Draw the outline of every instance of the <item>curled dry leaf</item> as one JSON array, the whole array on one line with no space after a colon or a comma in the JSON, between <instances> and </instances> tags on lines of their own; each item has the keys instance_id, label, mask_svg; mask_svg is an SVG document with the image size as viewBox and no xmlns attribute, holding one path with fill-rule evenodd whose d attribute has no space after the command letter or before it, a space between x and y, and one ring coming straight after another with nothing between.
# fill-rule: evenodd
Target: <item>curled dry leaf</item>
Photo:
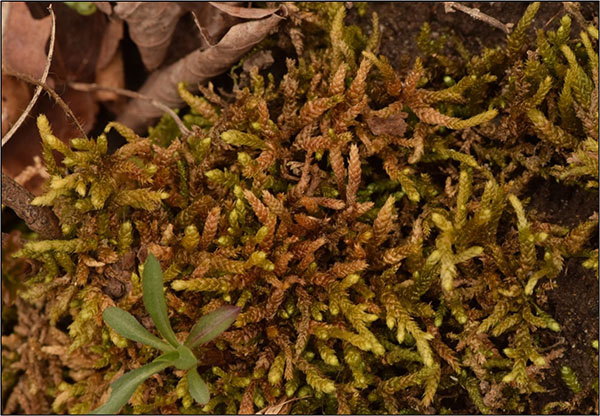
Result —
<instances>
[{"instance_id":1,"label":"curled dry leaf","mask_svg":"<svg viewBox=\"0 0 600 416\"><path fill-rule=\"evenodd\" d=\"M278 8L265 8L265 9L241 7L225 3L217 2L209 2L210 5L216 8L229 15L245 19L260 19L269 16L278 11Z\"/></svg>"},{"instance_id":2,"label":"curled dry leaf","mask_svg":"<svg viewBox=\"0 0 600 416\"><path fill-rule=\"evenodd\" d=\"M41 78L47 61L46 46L51 30L51 17L49 16L37 20L32 17L27 5L23 2L2 4L3 13L7 16L3 16L2 37L2 66L13 71L27 74L37 79Z\"/></svg>"},{"instance_id":3,"label":"curled dry leaf","mask_svg":"<svg viewBox=\"0 0 600 416\"><path fill-rule=\"evenodd\" d=\"M97 9L109 16L112 15L112 7L110 3L110 2L103 1L94 2L95 6L96 4Z\"/></svg>"},{"instance_id":4,"label":"curled dry leaf","mask_svg":"<svg viewBox=\"0 0 600 416\"><path fill-rule=\"evenodd\" d=\"M270 67L274 62L274 58L272 52L269 50L262 50L257 52L244 61L243 68L244 72L250 73L252 68L256 67L260 70Z\"/></svg>"},{"instance_id":5,"label":"curled dry leaf","mask_svg":"<svg viewBox=\"0 0 600 416\"><path fill-rule=\"evenodd\" d=\"M116 53L123 35L123 22L116 19L110 19L102 38L98 59L96 66L97 71L102 69L111 63Z\"/></svg>"},{"instance_id":6,"label":"curled dry leaf","mask_svg":"<svg viewBox=\"0 0 600 416\"><path fill-rule=\"evenodd\" d=\"M125 84L124 64L121 50L118 50L113 56L107 65L102 68L97 70L95 78L96 83L106 87L119 88L123 88ZM110 91L96 91L96 97L101 101L118 101L120 96L117 93ZM123 100L121 100L120 104L123 104ZM114 110L117 108L111 108Z\"/></svg>"},{"instance_id":7,"label":"curled dry leaf","mask_svg":"<svg viewBox=\"0 0 600 416\"><path fill-rule=\"evenodd\" d=\"M201 50L215 45L228 30L236 24L240 23L242 19L226 13L217 8L213 7L208 3L188 2L181 2L181 7L192 13L197 27L200 32L199 36L202 41ZM220 4L226 4L232 6L239 6L244 2L224 2Z\"/></svg>"},{"instance_id":8,"label":"curled dry leaf","mask_svg":"<svg viewBox=\"0 0 600 416\"><path fill-rule=\"evenodd\" d=\"M61 3L57 3L55 7L56 21L56 43L51 70L51 75L58 85L71 81L79 81L88 82L93 80L105 32L109 23L107 17L102 13L97 13L87 16L82 15Z\"/></svg>"},{"instance_id":9,"label":"curled dry leaf","mask_svg":"<svg viewBox=\"0 0 600 416\"><path fill-rule=\"evenodd\" d=\"M31 92L27 84L24 82L11 77L5 76L3 73L2 78L2 136L5 136L10 127L14 124L25 109L31 98Z\"/></svg>"},{"instance_id":10,"label":"curled dry leaf","mask_svg":"<svg viewBox=\"0 0 600 416\"><path fill-rule=\"evenodd\" d=\"M164 59L166 54L178 21L185 12L177 3L171 2L118 2L114 9L114 11L117 15L128 23L128 27L131 38L136 44L140 52L143 63L148 70L153 70L160 66Z\"/></svg>"},{"instance_id":11,"label":"curled dry leaf","mask_svg":"<svg viewBox=\"0 0 600 416\"><path fill-rule=\"evenodd\" d=\"M291 408L291 404L296 401L310 398L312 396L305 396L297 398L289 399L285 399L285 398L281 400L277 403L271 406L268 406L257 412L256 414L288 414Z\"/></svg>"},{"instance_id":12,"label":"curled dry leaf","mask_svg":"<svg viewBox=\"0 0 600 416\"><path fill-rule=\"evenodd\" d=\"M264 39L269 33L283 19L279 14L273 13L272 15L264 19L239 24L231 28L219 43L205 50L196 50L170 66L153 73L142 87L139 92L155 99L172 108L180 107L184 104L177 91L177 84L182 81L187 83L192 87L198 84L203 83L227 70L254 46ZM117 121L125 124L138 131L147 126L150 121L161 115L162 111L148 103L140 100L132 100ZM282 7L277 11L284 11Z\"/></svg>"}]
</instances>

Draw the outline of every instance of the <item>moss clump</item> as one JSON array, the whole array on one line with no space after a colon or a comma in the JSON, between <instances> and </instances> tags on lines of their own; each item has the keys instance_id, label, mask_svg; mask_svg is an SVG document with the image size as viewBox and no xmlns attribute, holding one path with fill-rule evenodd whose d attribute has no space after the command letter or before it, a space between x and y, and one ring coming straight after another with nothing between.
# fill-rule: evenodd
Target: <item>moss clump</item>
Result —
<instances>
[{"instance_id":1,"label":"moss clump","mask_svg":"<svg viewBox=\"0 0 600 416\"><path fill-rule=\"evenodd\" d=\"M38 121L51 177L47 192L34 203L53 206L65 231L65 239L25 244L19 255L40 261L40 271L28 281L23 298L43 300L57 317L70 315L69 352L85 356L87 361L64 360L68 374L93 373L96 379L70 377L76 382L64 388L60 404L71 411L85 412L96 406L114 376L155 358L152 351L125 341L101 323L100 312L113 304L144 320L140 279L135 267L151 250L162 263L170 319L176 334L183 336L200 316L229 303L243 308L233 328L203 348L200 372L213 394L205 408L196 407L177 378L163 373L145 383L129 402L134 412L175 411L190 413L254 412L287 398L301 398L289 409L293 413L349 413L452 412L441 404L441 395L465 395L479 412L527 412L529 393L545 391L540 381L556 354L544 348L540 335L561 329L544 307L545 283L561 273L565 256L594 257L587 240L597 225L597 216L569 230L530 216L522 190L532 178L542 176L597 189L598 72L594 49L598 36L595 27L580 35L581 45L568 42L568 16L556 32L538 32L536 45L529 44L529 27L538 3L531 6L508 39L508 48L484 49L480 55L445 59L424 28L418 42L436 53L417 60L406 77L401 77L383 56L377 56L378 31L368 38L345 26L343 4L329 4L308 15L300 8L291 19L306 31L305 39L290 37L300 57L286 60L287 72L278 83L252 71L249 84L235 91L235 99L227 103L207 88L201 98L179 88L191 110L186 119L195 134L183 139L165 118L147 139L111 122L128 142L109 156L104 135L95 140L75 139L69 147L54 137L43 115ZM64 154L62 168L52 158L52 149Z\"/></svg>"}]
</instances>

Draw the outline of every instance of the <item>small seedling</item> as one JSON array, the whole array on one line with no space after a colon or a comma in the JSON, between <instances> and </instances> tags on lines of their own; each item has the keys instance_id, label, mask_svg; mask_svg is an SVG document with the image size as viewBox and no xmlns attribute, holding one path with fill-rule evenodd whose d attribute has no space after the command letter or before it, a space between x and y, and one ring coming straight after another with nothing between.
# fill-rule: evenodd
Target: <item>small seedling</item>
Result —
<instances>
[{"instance_id":1,"label":"small seedling","mask_svg":"<svg viewBox=\"0 0 600 416\"><path fill-rule=\"evenodd\" d=\"M210 341L223 332L235 321L240 309L234 306L225 306L199 319L183 344L178 341L168 319L166 303L163 291L163 275L158 261L154 255L150 253L144 265L143 274L143 302L156 327L165 340L159 338L149 332L128 312L117 307L108 307L103 313L103 319L116 333L128 339L148 345L165 352L150 363L127 373L111 384L112 391L107 402L92 412L92 414L116 414L124 406L140 384L152 375L172 366L182 370L187 370L187 377L190 395L200 404L206 404L209 399L209 389L197 372L197 358L192 350L199 345Z\"/></svg>"}]
</instances>

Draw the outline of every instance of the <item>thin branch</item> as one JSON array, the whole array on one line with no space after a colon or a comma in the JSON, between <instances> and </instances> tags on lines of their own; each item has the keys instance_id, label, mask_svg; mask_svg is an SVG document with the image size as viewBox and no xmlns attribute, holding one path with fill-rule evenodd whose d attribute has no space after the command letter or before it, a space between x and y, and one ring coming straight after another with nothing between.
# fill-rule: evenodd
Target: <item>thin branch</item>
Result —
<instances>
[{"instance_id":1,"label":"thin branch","mask_svg":"<svg viewBox=\"0 0 600 416\"><path fill-rule=\"evenodd\" d=\"M9 70L3 68L3 72L7 75L17 78L32 84L37 85L43 88L46 92L52 96L52 97L72 120L82 135L82 137L88 139L87 135L81 125L72 111L66 103L62 99L51 87L44 83L26 74L16 72Z\"/></svg>"},{"instance_id":2,"label":"thin branch","mask_svg":"<svg viewBox=\"0 0 600 416\"><path fill-rule=\"evenodd\" d=\"M192 11L192 16L201 36L208 46L208 47L212 47L216 44L210 40L210 36L208 32L200 23L194 11Z\"/></svg>"},{"instance_id":3,"label":"thin branch","mask_svg":"<svg viewBox=\"0 0 600 416\"><path fill-rule=\"evenodd\" d=\"M184 136L185 137L192 135L192 133L174 111L166 105L155 99L140 93L129 90L101 85L93 83L86 83L72 82L67 85L76 90L87 92L102 90L111 92L132 98L147 101L151 104L167 113L175 122Z\"/></svg>"},{"instance_id":4,"label":"thin branch","mask_svg":"<svg viewBox=\"0 0 600 416\"><path fill-rule=\"evenodd\" d=\"M35 196L8 176L2 171L2 203L12 209L16 214L20 218L24 221L31 230L39 234L43 239L58 239L62 237L58 219L50 208L29 205L31 201Z\"/></svg>"},{"instance_id":5,"label":"thin branch","mask_svg":"<svg viewBox=\"0 0 600 416\"><path fill-rule=\"evenodd\" d=\"M43 88L38 85L33 96L28 105L17 121L2 139L1 146L4 146L9 141L16 131L22 124L40 96ZM45 83L49 72L54 51L56 22L55 21L55 15L53 11L52 4L48 8L52 17L52 23L49 50L45 68L40 82Z\"/></svg>"},{"instance_id":6,"label":"thin branch","mask_svg":"<svg viewBox=\"0 0 600 416\"><path fill-rule=\"evenodd\" d=\"M469 15L475 19L485 22L504 31L506 34L510 33L510 29L512 28L513 24L505 24L494 18L481 12L479 9L467 7L456 2L444 2L445 9L445 13L454 12L454 9L461 11Z\"/></svg>"}]
</instances>

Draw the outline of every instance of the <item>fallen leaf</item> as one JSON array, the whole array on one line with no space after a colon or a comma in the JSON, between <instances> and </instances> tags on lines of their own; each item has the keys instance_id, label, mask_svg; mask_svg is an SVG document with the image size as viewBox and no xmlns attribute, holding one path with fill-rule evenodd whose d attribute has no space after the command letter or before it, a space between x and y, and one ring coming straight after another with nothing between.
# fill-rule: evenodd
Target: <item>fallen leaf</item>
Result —
<instances>
[{"instance_id":1,"label":"fallen leaf","mask_svg":"<svg viewBox=\"0 0 600 416\"><path fill-rule=\"evenodd\" d=\"M251 73L252 68L256 67L260 70L267 68L274 63L274 59L271 50L262 50L257 52L244 61L242 68L244 72Z\"/></svg>"},{"instance_id":2,"label":"fallen leaf","mask_svg":"<svg viewBox=\"0 0 600 416\"><path fill-rule=\"evenodd\" d=\"M156 69L163 62L169 46L178 21L185 12L177 3L167 2L118 2L113 11L121 18L127 22L129 31L131 38L137 45L141 55L143 63L148 70Z\"/></svg>"},{"instance_id":3,"label":"fallen leaf","mask_svg":"<svg viewBox=\"0 0 600 416\"><path fill-rule=\"evenodd\" d=\"M307 396L303 397L290 399L281 399L280 402L275 404L271 406L267 406L267 407L257 412L256 414L288 414L291 408L291 404L295 401L306 399L310 398L312 396Z\"/></svg>"},{"instance_id":4,"label":"fallen leaf","mask_svg":"<svg viewBox=\"0 0 600 416\"><path fill-rule=\"evenodd\" d=\"M112 60L119 47L120 42L123 37L123 22L117 19L111 19L109 21L102 38L100 49L96 66L96 70L104 69Z\"/></svg>"},{"instance_id":5,"label":"fallen leaf","mask_svg":"<svg viewBox=\"0 0 600 416\"><path fill-rule=\"evenodd\" d=\"M125 84L125 79L123 59L121 50L118 50L113 56L110 62L102 68L97 70L95 82L99 85L116 88L124 88ZM97 91L95 94L100 101L118 101L121 99L124 103L124 97L113 92L109 91Z\"/></svg>"},{"instance_id":6,"label":"fallen leaf","mask_svg":"<svg viewBox=\"0 0 600 416\"><path fill-rule=\"evenodd\" d=\"M181 7L195 15L200 33L200 38L204 41L201 49L205 49L209 47L214 46L231 27L241 22L240 18L231 15L211 6L209 3L187 2L181 2ZM223 2L222 5L238 6L244 4L243 2Z\"/></svg>"},{"instance_id":7,"label":"fallen leaf","mask_svg":"<svg viewBox=\"0 0 600 416\"><path fill-rule=\"evenodd\" d=\"M269 16L278 11L278 8L253 8L241 7L219 2L209 2L210 5L232 16L233 16L245 19L260 19Z\"/></svg>"},{"instance_id":8,"label":"fallen leaf","mask_svg":"<svg viewBox=\"0 0 600 416\"><path fill-rule=\"evenodd\" d=\"M2 137L6 134L12 125L15 123L27 106L31 98L31 92L27 84L20 80L2 74Z\"/></svg>"},{"instance_id":9,"label":"fallen leaf","mask_svg":"<svg viewBox=\"0 0 600 416\"><path fill-rule=\"evenodd\" d=\"M98 2L94 2L94 3L98 9L99 10L109 16L112 14L112 7L110 3L111 2L99 1Z\"/></svg>"},{"instance_id":10,"label":"fallen leaf","mask_svg":"<svg viewBox=\"0 0 600 416\"><path fill-rule=\"evenodd\" d=\"M106 28L108 24L108 19L104 13L95 13L89 16L84 16L61 3L55 3L56 23L56 45L51 69L51 73L58 85L71 81L92 82L95 77L96 68Z\"/></svg>"},{"instance_id":11,"label":"fallen leaf","mask_svg":"<svg viewBox=\"0 0 600 416\"><path fill-rule=\"evenodd\" d=\"M50 35L51 27L51 16L36 20L32 16L25 2L2 3L3 16L2 37L2 65L8 69L29 75L37 79L41 79L47 59L46 45Z\"/></svg>"},{"instance_id":12,"label":"fallen leaf","mask_svg":"<svg viewBox=\"0 0 600 416\"><path fill-rule=\"evenodd\" d=\"M405 120L408 114L403 112L399 112L385 118L374 116L366 118L367 125L373 134L378 135L388 135L401 137L404 133L407 126Z\"/></svg>"},{"instance_id":13,"label":"fallen leaf","mask_svg":"<svg viewBox=\"0 0 600 416\"><path fill-rule=\"evenodd\" d=\"M181 81L186 82L193 89L198 83L203 83L227 70L254 46L264 39L278 24L284 18L278 14L274 13L265 19L246 22L233 26L216 45L205 50L196 50L168 67L154 72L146 81L139 92L145 95L155 99L172 108L182 107L183 103L177 91L177 83ZM142 130L154 119L161 115L162 111L146 101L140 100L132 100L118 120L136 130ZM277 11L286 16L286 8L282 5Z\"/></svg>"}]
</instances>

